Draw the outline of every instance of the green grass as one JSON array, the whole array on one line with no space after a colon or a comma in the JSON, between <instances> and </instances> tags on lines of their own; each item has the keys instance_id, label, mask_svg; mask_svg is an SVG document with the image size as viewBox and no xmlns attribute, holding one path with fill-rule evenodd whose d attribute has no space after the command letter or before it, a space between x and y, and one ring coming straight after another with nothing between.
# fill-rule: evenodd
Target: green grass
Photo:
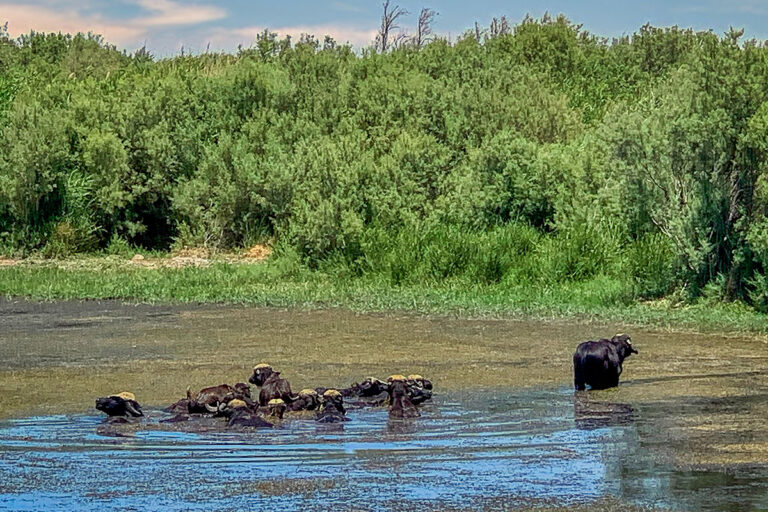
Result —
<instances>
[{"instance_id":1,"label":"green grass","mask_svg":"<svg viewBox=\"0 0 768 512\"><path fill-rule=\"evenodd\" d=\"M538 286L527 283L474 284L461 279L444 281L437 284L409 284L393 285L389 280L373 277L356 278L344 273L313 271L276 259L264 264L237 264L217 263L205 268L133 268L123 260L101 258L71 262L23 264L0 269L0 295L41 300L77 299L120 299L147 302L193 302L247 304L269 307L317 308L340 307L362 312L395 311L466 316L519 317L549 319L565 319L681 330L768 334L767 317L740 303L718 303L703 301L685 305L674 305L669 300L641 303L633 301L624 284L617 279L600 276L583 281Z\"/></svg>"}]
</instances>

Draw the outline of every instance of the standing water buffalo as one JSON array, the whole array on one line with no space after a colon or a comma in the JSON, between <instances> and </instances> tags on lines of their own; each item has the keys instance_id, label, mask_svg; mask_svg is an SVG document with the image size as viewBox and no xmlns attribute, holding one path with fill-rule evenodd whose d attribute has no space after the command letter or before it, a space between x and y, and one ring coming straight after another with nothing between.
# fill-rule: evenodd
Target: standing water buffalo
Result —
<instances>
[{"instance_id":1,"label":"standing water buffalo","mask_svg":"<svg viewBox=\"0 0 768 512\"><path fill-rule=\"evenodd\" d=\"M280 372L274 371L270 365L262 363L254 366L252 375L249 379L249 382L261 388L259 395L259 406L266 406L270 400L277 398L281 399L286 403L292 402L292 395L289 382L285 379L280 377Z\"/></svg>"},{"instance_id":2,"label":"standing water buffalo","mask_svg":"<svg viewBox=\"0 0 768 512\"><path fill-rule=\"evenodd\" d=\"M95 408L105 413L110 417L139 417L144 416L142 411L133 393L129 392L121 392L121 393L97 399L96 401Z\"/></svg>"},{"instance_id":3,"label":"standing water buffalo","mask_svg":"<svg viewBox=\"0 0 768 512\"><path fill-rule=\"evenodd\" d=\"M618 386L620 373L621 374L623 361L632 354L639 353L632 347L630 336L623 334L618 334L609 340L603 339L596 341L587 341L579 344L573 357L574 369L574 386L576 390L586 390L586 385L590 385L592 389L603 389Z\"/></svg>"}]
</instances>

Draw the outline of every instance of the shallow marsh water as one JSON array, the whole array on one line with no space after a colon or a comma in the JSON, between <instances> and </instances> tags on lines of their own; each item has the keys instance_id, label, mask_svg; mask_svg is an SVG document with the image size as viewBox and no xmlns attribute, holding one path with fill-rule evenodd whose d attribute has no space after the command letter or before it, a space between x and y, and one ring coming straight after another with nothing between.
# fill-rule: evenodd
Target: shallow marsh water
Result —
<instances>
[{"instance_id":1,"label":"shallow marsh water","mask_svg":"<svg viewBox=\"0 0 768 512\"><path fill-rule=\"evenodd\" d=\"M144 510L154 507L207 510L266 509L436 509L549 507L624 510L634 506L678 510L758 510L768 508L768 350L764 340L693 334L630 331L640 354L627 360L622 385L614 390L573 394L570 356L577 341L613 334L622 326L385 315L359 315L344 311L285 311L239 307L126 305L116 302L61 302L44 304L0 301L0 465L0 508L21 510L118 508ZM269 431L227 432L214 425L196 432L159 426L160 408L181 396L186 388L246 380L254 363L270 361L299 389L310 385L341 386L370 375L419 372L434 379L437 394L420 420L391 422L382 410L352 411L342 430L318 428L311 420L291 420ZM131 389L151 414L140 426L110 430L91 407L96 396Z\"/></svg>"}]
</instances>

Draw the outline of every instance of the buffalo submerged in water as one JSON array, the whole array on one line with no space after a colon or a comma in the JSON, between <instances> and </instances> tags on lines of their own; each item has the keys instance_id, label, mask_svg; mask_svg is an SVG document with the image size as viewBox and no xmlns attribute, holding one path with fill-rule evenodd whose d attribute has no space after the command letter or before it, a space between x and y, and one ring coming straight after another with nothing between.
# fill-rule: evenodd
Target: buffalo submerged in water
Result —
<instances>
[{"instance_id":1,"label":"buffalo submerged in water","mask_svg":"<svg viewBox=\"0 0 768 512\"><path fill-rule=\"evenodd\" d=\"M140 406L134 394L130 392L125 391L115 395L111 395L106 397L98 398L95 403L95 408L100 411L105 413L110 418L118 417L123 418L134 418L144 416Z\"/></svg>"},{"instance_id":2,"label":"buffalo submerged in water","mask_svg":"<svg viewBox=\"0 0 768 512\"><path fill-rule=\"evenodd\" d=\"M204 388L193 394L188 387L186 397L162 410L174 416L158 420L161 423L174 423L221 418L225 420L226 427L269 428L282 421L285 413L301 413L312 412L317 423L340 423L349 421L344 401L345 396L353 399L354 407L373 407L388 406L389 417L402 418L414 418L420 416L418 405L432 398L432 382L417 374L392 376L386 381L371 377L343 389L309 388L303 389L296 395L292 394L289 382L269 365L263 363L255 366L249 382L260 388L258 400L253 400L248 384L238 383L233 386L226 384ZM97 399L96 408L108 415L110 420L127 422L144 415L133 393L124 392Z\"/></svg>"}]
</instances>

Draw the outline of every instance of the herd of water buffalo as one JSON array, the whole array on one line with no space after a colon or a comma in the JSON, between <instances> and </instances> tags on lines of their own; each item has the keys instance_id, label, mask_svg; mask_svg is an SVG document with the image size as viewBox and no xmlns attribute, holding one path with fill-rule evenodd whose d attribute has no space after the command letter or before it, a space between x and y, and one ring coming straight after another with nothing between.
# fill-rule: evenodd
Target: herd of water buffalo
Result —
<instances>
[{"instance_id":1,"label":"herd of water buffalo","mask_svg":"<svg viewBox=\"0 0 768 512\"><path fill-rule=\"evenodd\" d=\"M367 378L346 388L336 389L318 388L301 390L297 395L292 392L289 382L269 365L261 363L255 366L249 382L260 388L257 398L252 397L249 385L245 383L238 383L233 386L225 384L205 388L196 393L187 390L187 396L166 408L173 416L162 421L171 423L187 421L202 415L225 418L228 427L271 427L287 413L314 414L314 420L321 423L331 423L347 421L346 413L347 407L376 407L387 406L390 417L411 418L420 416L418 406L432 397L432 382L419 375L392 375L385 381L372 377ZM142 410L133 393L123 392L118 394L96 399L96 408L114 420L123 421L143 416Z\"/></svg>"},{"instance_id":2,"label":"herd of water buffalo","mask_svg":"<svg viewBox=\"0 0 768 512\"><path fill-rule=\"evenodd\" d=\"M188 389L185 397L164 410L173 416L161 421L171 423L187 421L200 416L222 417L228 427L271 427L287 413L312 414L316 422L331 423L347 421L346 407L387 407L391 418L412 418L420 416L419 405L432 398L433 382L419 375L392 375L385 381L372 377L367 378L346 388L337 389L319 388L301 390L297 395L292 392L289 382L269 365L261 363L255 366L248 382L260 388L257 399L253 399L249 384L239 383L232 386L225 384L205 388L194 394ZM630 337L625 334L618 334L610 339L584 342L578 345L573 357L575 390L584 390L588 384L593 389L602 389L618 385L623 362L629 355L638 353L632 346ZM96 399L96 408L109 416L111 421L125 421L144 416L141 407L133 393L122 392L118 394Z\"/></svg>"}]
</instances>

